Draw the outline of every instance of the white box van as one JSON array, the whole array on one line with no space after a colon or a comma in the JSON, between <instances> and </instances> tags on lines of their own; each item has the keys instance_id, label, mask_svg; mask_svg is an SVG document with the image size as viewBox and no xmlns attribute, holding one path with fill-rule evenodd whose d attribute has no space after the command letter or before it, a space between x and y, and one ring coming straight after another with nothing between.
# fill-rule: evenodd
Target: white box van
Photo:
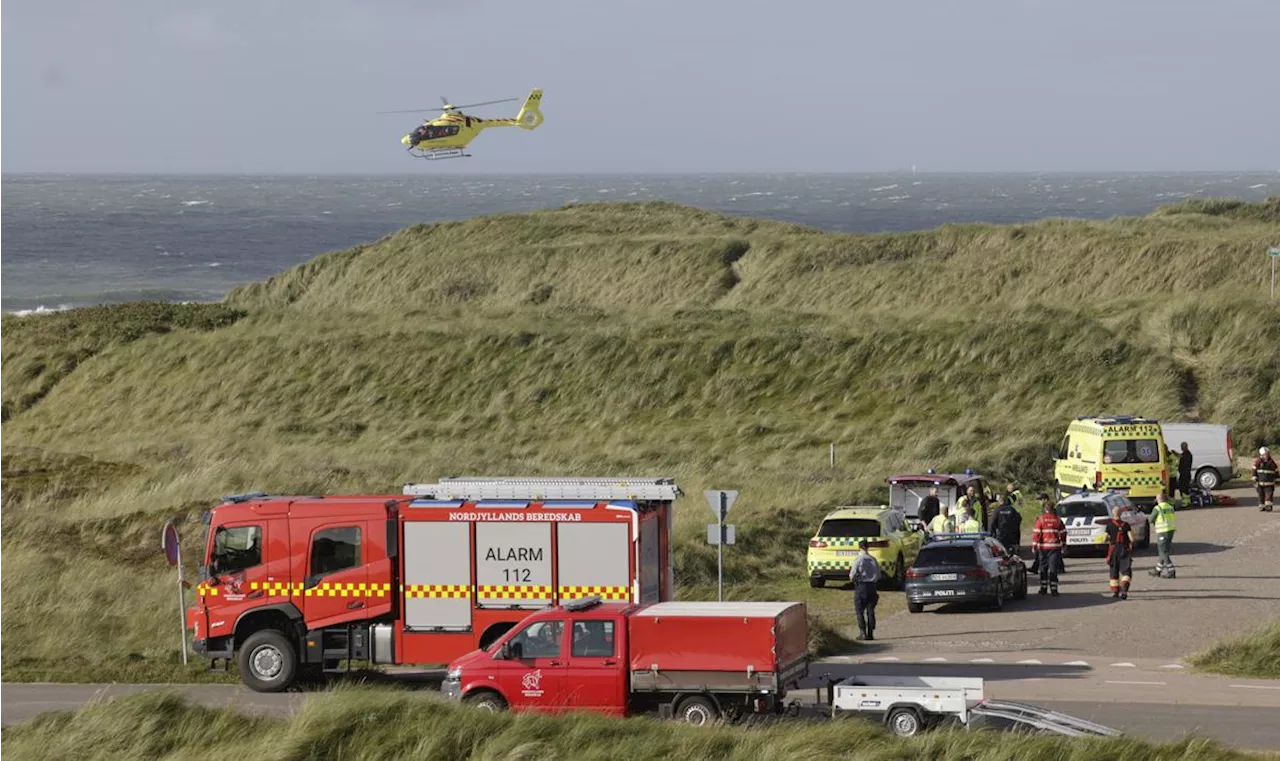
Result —
<instances>
[{"instance_id":1,"label":"white box van","mask_svg":"<svg viewBox=\"0 0 1280 761\"><path fill-rule=\"evenodd\" d=\"M1234 448L1230 426L1222 424L1161 422L1165 444L1171 453L1180 453L1182 442L1186 442L1192 454L1193 466L1193 482L1206 490L1215 490L1235 477ZM1176 478L1176 473L1171 473L1171 480Z\"/></svg>"}]
</instances>

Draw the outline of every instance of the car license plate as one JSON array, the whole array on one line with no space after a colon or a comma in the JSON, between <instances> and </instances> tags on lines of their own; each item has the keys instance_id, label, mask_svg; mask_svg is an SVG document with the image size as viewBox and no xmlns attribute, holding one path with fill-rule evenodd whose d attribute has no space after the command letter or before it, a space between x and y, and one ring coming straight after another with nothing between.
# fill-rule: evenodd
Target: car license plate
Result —
<instances>
[{"instance_id":1,"label":"car license plate","mask_svg":"<svg viewBox=\"0 0 1280 761\"><path fill-rule=\"evenodd\" d=\"M840 557L850 557L855 556L856 552L852 550L838 550L835 552L835 556Z\"/></svg>"},{"instance_id":2,"label":"car license plate","mask_svg":"<svg viewBox=\"0 0 1280 761\"><path fill-rule=\"evenodd\" d=\"M954 573L944 573L940 574L932 574L930 578L936 581L954 581L958 579L958 574Z\"/></svg>"},{"instance_id":3,"label":"car license plate","mask_svg":"<svg viewBox=\"0 0 1280 761\"><path fill-rule=\"evenodd\" d=\"M956 590L934 590L932 594L936 597L943 596L954 596L957 594Z\"/></svg>"}]
</instances>

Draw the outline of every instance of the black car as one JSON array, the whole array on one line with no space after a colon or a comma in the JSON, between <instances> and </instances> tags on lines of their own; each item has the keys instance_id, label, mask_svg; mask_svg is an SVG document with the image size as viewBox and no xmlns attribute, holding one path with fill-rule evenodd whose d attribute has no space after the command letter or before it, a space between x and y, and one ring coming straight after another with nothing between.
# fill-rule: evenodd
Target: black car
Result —
<instances>
[{"instance_id":1,"label":"black car","mask_svg":"<svg viewBox=\"0 0 1280 761\"><path fill-rule=\"evenodd\" d=\"M1028 583L1025 563L1016 555L1009 552L1000 542L985 534L939 534L923 546L913 565L906 571L905 592L910 613L920 613L928 603L985 602L998 609L1002 608L1005 599L1026 599Z\"/></svg>"}]
</instances>

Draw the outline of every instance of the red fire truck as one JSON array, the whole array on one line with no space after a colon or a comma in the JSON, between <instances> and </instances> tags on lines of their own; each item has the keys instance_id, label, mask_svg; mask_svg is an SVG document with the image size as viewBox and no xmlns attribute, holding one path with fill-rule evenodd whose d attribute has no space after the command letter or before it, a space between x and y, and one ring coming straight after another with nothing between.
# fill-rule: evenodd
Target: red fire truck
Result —
<instances>
[{"instance_id":1,"label":"red fire truck","mask_svg":"<svg viewBox=\"0 0 1280 761\"><path fill-rule=\"evenodd\" d=\"M674 500L682 493L671 478L631 479L441 479L439 483L406 485L402 496L272 496L256 493L228 497L205 516L208 528L195 605L187 611L196 651L214 660L236 661L244 684L258 691L283 691L301 674L335 669L340 661L365 660L382 664L444 664L467 652L488 646L534 610L588 596L640 604L671 600L674 595L672 532Z\"/></svg>"},{"instance_id":2,"label":"red fire truck","mask_svg":"<svg viewBox=\"0 0 1280 761\"><path fill-rule=\"evenodd\" d=\"M730 719L753 713L776 714L793 707L782 704L788 689L808 674L806 606L801 602L666 602L650 605L606 603L597 597L572 601L531 615L489 649L472 652L450 663L442 689L446 696L488 710L512 709L555 713L582 710L622 716L653 712L699 726L723 716Z\"/></svg>"}]
</instances>

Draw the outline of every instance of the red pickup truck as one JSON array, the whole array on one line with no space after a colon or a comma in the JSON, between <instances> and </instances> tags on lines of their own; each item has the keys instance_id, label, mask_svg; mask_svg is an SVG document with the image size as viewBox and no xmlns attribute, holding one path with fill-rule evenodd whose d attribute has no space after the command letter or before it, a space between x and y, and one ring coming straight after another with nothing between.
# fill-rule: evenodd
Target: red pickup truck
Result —
<instances>
[{"instance_id":1,"label":"red pickup truck","mask_svg":"<svg viewBox=\"0 0 1280 761\"><path fill-rule=\"evenodd\" d=\"M490 646L452 661L442 688L446 696L483 708L561 712L583 710L621 716L652 712L699 726L723 717L732 720L747 713L782 713L787 688L808 674L806 607L800 602L665 602L654 604L602 603L599 597L591 597L535 612Z\"/></svg>"}]
</instances>

